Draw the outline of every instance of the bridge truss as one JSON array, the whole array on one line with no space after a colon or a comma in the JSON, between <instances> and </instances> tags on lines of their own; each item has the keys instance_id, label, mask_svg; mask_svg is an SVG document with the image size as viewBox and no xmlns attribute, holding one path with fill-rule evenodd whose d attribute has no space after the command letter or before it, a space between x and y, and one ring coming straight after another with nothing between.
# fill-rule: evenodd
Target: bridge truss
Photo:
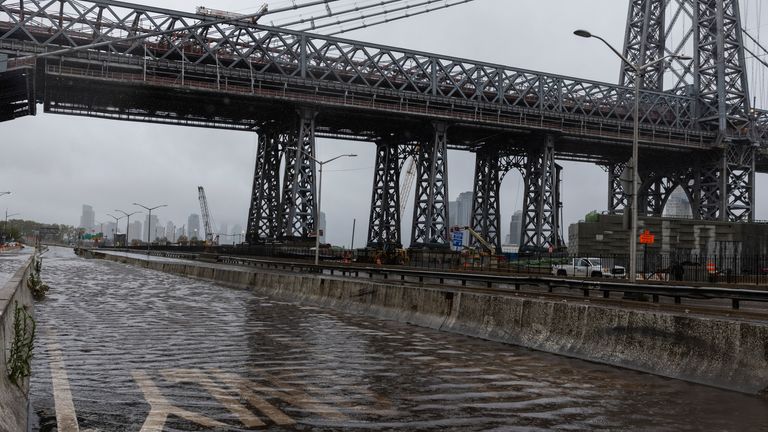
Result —
<instances>
[{"instance_id":1,"label":"bridge truss","mask_svg":"<svg viewBox=\"0 0 768 432\"><path fill-rule=\"evenodd\" d=\"M4 120L35 113L36 103L42 103L46 112L136 121L253 131L260 135L247 235L249 243L306 237L316 229L314 156L316 137L346 138L377 143L377 153L368 241L373 246L401 245L398 184L403 154L416 152L417 176L411 246L446 247L448 227L447 149L478 152L472 226L498 247L498 186L511 165L500 160L514 158L526 178L522 245L525 250L548 249L560 245L558 216L560 172L555 159L586 161L610 167L610 210L621 213L626 197L615 178L628 157L632 136L634 97L632 88L267 26L239 20L206 24L212 17L116 1L0 1L0 52L9 55L8 70L1 74L0 114ZM765 148L768 114L751 108L743 61L738 4L735 0L631 0L625 52L632 59L649 61L671 51L664 36L670 27L668 9L693 17L694 60L675 71L675 84L665 90L665 72L660 69L644 77L639 109L641 148L663 156L668 168L641 161L645 212L654 213L670 188L684 186L701 219L748 221L754 218L754 171L768 169ZM104 43L100 48L66 52L52 58L30 58L36 54L93 44ZM622 70L621 83L632 81L631 71Z\"/></svg>"}]
</instances>

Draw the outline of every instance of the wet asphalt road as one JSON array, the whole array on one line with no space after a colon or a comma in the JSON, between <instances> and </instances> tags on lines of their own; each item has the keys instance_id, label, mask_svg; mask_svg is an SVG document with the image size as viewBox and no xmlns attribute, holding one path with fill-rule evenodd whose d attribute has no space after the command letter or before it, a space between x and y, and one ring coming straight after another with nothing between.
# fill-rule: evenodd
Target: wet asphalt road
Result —
<instances>
[{"instance_id":1,"label":"wet asphalt road","mask_svg":"<svg viewBox=\"0 0 768 432\"><path fill-rule=\"evenodd\" d=\"M768 401L692 384L406 325L282 302L217 285L110 262L77 258L70 250L54 248L44 256L43 277L51 287L48 299L36 305L39 333L34 360L31 399L42 430L70 430L115 431L262 430L277 431L396 430L467 431L622 430L695 431L707 430L768 431Z\"/></svg>"}]
</instances>

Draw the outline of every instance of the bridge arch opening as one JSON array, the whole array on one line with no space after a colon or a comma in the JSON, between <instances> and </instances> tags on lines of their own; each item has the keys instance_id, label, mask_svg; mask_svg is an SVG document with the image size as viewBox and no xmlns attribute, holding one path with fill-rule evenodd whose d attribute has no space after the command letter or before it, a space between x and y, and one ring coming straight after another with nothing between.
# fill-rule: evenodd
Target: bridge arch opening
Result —
<instances>
[{"instance_id":1,"label":"bridge arch opening","mask_svg":"<svg viewBox=\"0 0 768 432\"><path fill-rule=\"evenodd\" d=\"M682 186L678 185L670 194L665 203L663 209L662 216L668 218L692 219L693 217L692 207L690 202L690 198Z\"/></svg>"}]
</instances>

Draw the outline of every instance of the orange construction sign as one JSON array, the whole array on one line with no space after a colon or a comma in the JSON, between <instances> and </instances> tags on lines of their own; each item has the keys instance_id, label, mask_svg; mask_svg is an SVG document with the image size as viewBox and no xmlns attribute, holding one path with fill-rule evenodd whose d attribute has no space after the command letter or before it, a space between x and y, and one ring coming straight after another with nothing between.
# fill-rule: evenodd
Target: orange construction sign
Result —
<instances>
[{"instance_id":1,"label":"orange construction sign","mask_svg":"<svg viewBox=\"0 0 768 432\"><path fill-rule=\"evenodd\" d=\"M652 234L647 230L646 230L639 236L640 244L653 244L655 241L655 236Z\"/></svg>"}]
</instances>

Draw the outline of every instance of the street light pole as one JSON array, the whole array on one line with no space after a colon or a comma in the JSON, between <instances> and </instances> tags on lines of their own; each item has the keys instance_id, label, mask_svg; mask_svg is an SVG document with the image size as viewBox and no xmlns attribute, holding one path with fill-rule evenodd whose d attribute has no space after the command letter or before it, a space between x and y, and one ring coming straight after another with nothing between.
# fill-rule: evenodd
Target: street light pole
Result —
<instances>
[{"instance_id":1,"label":"street light pole","mask_svg":"<svg viewBox=\"0 0 768 432\"><path fill-rule=\"evenodd\" d=\"M153 207L150 208L138 203L133 203L133 205L136 205L141 207L147 210L148 211L147 228L147 250L149 254L150 249L151 241L150 243L151 225L151 214L152 210L163 207L167 207L167 205L166 204L160 205Z\"/></svg>"},{"instance_id":2,"label":"street light pole","mask_svg":"<svg viewBox=\"0 0 768 432\"><path fill-rule=\"evenodd\" d=\"M106 215L112 217L115 221L115 231L113 234L113 241L114 243L115 236L118 232L118 221L126 216L117 217L113 215L109 214Z\"/></svg>"},{"instance_id":3,"label":"street light pole","mask_svg":"<svg viewBox=\"0 0 768 432\"><path fill-rule=\"evenodd\" d=\"M315 219L315 251L314 262L315 266L319 265L319 249L320 243L319 220L321 209L322 182L323 170L324 165L344 157L357 157L357 154L343 154L324 161L320 161L313 156L302 149L299 149L303 154L311 159L320 166L319 171L317 201L317 213ZM287 148L287 150L297 150L294 146L293 148Z\"/></svg>"},{"instance_id":4,"label":"street light pole","mask_svg":"<svg viewBox=\"0 0 768 432\"><path fill-rule=\"evenodd\" d=\"M642 83L641 79L646 70L656 65L669 59L689 60L692 58L684 55L668 55L659 59L654 60L644 65L632 62L604 39L585 30L577 30L573 32L577 36L585 38L595 38L601 41L617 55L624 63L632 68L635 72L634 83L634 122L632 148L632 156L628 168L632 176L631 187L631 208L624 211L630 211L631 221L629 265L629 281L633 283L636 282L637 264L637 247L638 225L637 198L639 186L638 183L639 150L640 90Z\"/></svg>"},{"instance_id":5,"label":"street light pole","mask_svg":"<svg viewBox=\"0 0 768 432\"><path fill-rule=\"evenodd\" d=\"M124 211L117 209L114 211L119 212L123 214L127 218L126 233L126 247L128 246L129 238L130 218L133 214L142 213L139 211L133 212L129 214Z\"/></svg>"}]
</instances>

